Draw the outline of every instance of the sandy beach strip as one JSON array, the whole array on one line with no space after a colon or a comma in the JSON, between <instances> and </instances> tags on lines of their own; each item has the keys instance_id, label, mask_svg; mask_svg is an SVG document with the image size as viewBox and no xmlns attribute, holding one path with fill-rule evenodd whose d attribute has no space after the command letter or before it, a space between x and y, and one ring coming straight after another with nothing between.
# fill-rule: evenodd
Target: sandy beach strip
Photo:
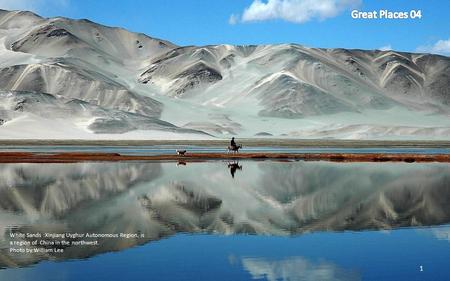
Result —
<instances>
[{"instance_id":1,"label":"sandy beach strip","mask_svg":"<svg viewBox=\"0 0 450 281\"><path fill-rule=\"evenodd\" d=\"M242 144L244 148L249 147L286 147L299 148L303 147L328 148L372 148L376 147L381 148L450 148L450 141L409 140L343 140L321 139L282 139L272 138L260 139L254 138L248 139L242 138L236 140L238 144ZM184 147L189 146L214 147L222 147L225 149L231 141L222 139L210 140L68 140L62 140L26 139L14 140L0 139L0 146L10 147L17 146L149 146L168 145Z\"/></svg>"}]
</instances>

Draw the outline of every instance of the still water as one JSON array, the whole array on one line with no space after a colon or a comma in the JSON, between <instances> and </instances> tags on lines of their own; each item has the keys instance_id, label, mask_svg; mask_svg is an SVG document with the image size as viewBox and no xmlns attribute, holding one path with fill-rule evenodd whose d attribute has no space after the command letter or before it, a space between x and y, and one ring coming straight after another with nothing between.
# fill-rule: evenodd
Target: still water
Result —
<instances>
[{"instance_id":1,"label":"still water","mask_svg":"<svg viewBox=\"0 0 450 281\"><path fill-rule=\"evenodd\" d=\"M227 148L223 146L172 145L129 146L105 146L75 145L51 145L47 146L39 145L34 145L24 146L16 145L4 146L0 145L0 152L30 152L45 153L68 152L83 152L118 153L124 155L159 155L174 154L177 149L181 149L186 150L191 153L220 153L227 152ZM450 154L450 148L441 148L403 147L382 147L360 148L323 147L283 147L261 146L245 146L239 151L246 152L261 152L284 153L395 153L430 154Z\"/></svg>"},{"instance_id":2,"label":"still water","mask_svg":"<svg viewBox=\"0 0 450 281\"><path fill-rule=\"evenodd\" d=\"M239 162L216 161L203 163L151 162L52 164L0 164L0 271L0 280L446 280L450 277L450 165L435 163L354 163L246 161ZM96 245L45 247L62 249L62 252L19 253L10 251L12 242L35 240L11 238L11 232L30 233L138 233L136 238L99 237Z\"/></svg>"}]
</instances>

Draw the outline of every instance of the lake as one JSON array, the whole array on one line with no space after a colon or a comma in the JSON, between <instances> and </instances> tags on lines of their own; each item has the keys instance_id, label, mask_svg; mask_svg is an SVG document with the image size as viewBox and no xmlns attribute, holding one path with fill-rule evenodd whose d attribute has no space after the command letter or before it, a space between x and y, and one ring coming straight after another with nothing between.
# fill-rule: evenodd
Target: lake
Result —
<instances>
[{"instance_id":1,"label":"lake","mask_svg":"<svg viewBox=\"0 0 450 281\"><path fill-rule=\"evenodd\" d=\"M0 280L445 280L450 278L450 165L443 163L350 163L287 161L211 161L194 163L174 162L135 162L56 164L0 164ZM87 235L92 237L61 237L57 235ZM33 247L34 240L46 244ZM31 235L26 237L11 237L18 234ZM47 238L31 236L47 234Z\"/></svg>"},{"instance_id":2,"label":"lake","mask_svg":"<svg viewBox=\"0 0 450 281\"><path fill-rule=\"evenodd\" d=\"M226 146L220 146L180 145L140 145L136 146L130 145L123 146L119 145L113 145L109 146L105 145L100 146L96 145L4 145L0 145L0 152L24 152L47 153L71 152L92 153L118 153L124 155L159 155L174 154L177 149L184 149L191 153L222 153L227 151ZM245 146L239 151L251 153L259 152L282 153L379 153L394 154L398 153L409 154L450 154L450 148L446 147L413 147L385 146L356 148L352 147L320 146L315 147L309 146L302 147L258 146Z\"/></svg>"}]
</instances>

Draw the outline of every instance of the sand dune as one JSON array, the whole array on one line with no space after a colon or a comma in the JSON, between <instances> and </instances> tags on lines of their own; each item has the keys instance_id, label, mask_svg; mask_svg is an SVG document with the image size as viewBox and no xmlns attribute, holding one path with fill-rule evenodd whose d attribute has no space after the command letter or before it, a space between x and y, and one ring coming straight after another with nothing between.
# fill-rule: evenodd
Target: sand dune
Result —
<instances>
[{"instance_id":1,"label":"sand dune","mask_svg":"<svg viewBox=\"0 0 450 281\"><path fill-rule=\"evenodd\" d=\"M208 133L220 138L227 138L231 135L250 138L264 131L265 136L288 138L387 139L449 139L450 115L450 59L444 56L390 51L311 48L294 44L247 46L217 45L209 46L177 46L167 41L113 27L108 27L86 20L75 20L64 18L43 18L30 12L2 11L0 17L0 89L8 92L25 91L32 95L49 94L55 97L82 101L87 106L99 106L108 115L119 114L123 117L102 121L102 129L57 131L54 127L80 128L89 123L80 112L71 112L60 126L55 126L52 112L45 118L37 118L28 110L5 113L5 101L0 101L0 138L126 139L159 138L195 139L204 137ZM143 115L139 119L152 118L160 124L165 122L179 128L195 129L188 135L181 129L174 134L153 126L129 125L138 123L131 114ZM52 111L65 111L65 105L54 103ZM103 120L104 116L94 114L91 120Z\"/></svg>"}]
</instances>

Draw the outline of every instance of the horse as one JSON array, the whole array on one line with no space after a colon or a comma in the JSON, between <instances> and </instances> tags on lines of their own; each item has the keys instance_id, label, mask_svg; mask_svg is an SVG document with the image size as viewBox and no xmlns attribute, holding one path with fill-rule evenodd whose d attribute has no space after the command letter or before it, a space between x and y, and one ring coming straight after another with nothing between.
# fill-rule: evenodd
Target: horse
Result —
<instances>
[{"instance_id":1,"label":"horse","mask_svg":"<svg viewBox=\"0 0 450 281\"><path fill-rule=\"evenodd\" d=\"M176 150L177 155L185 156L186 152L186 150Z\"/></svg>"},{"instance_id":2,"label":"horse","mask_svg":"<svg viewBox=\"0 0 450 281\"><path fill-rule=\"evenodd\" d=\"M228 146L228 153L231 152L237 153L240 151L238 150L242 148L242 145L237 145L235 146Z\"/></svg>"}]
</instances>

